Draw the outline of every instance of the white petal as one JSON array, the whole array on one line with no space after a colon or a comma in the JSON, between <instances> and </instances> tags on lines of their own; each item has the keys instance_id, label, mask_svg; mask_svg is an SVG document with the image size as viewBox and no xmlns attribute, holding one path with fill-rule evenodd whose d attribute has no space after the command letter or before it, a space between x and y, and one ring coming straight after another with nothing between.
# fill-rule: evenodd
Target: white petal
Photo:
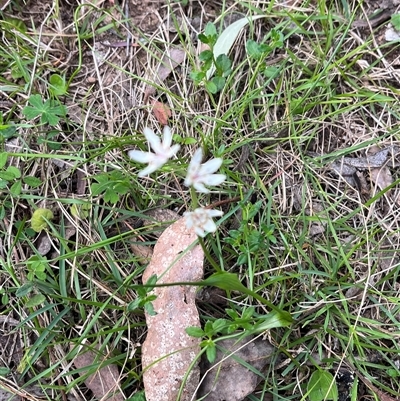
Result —
<instances>
[{"instance_id":1,"label":"white petal","mask_svg":"<svg viewBox=\"0 0 400 401\"><path fill-rule=\"evenodd\" d=\"M219 169L222 164L223 161L222 158L216 158L208 161L201 166L200 173L201 174L203 175L213 173Z\"/></svg>"},{"instance_id":2,"label":"white petal","mask_svg":"<svg viewBox=\"0 0 400 401\"><path fill-rule=\"evenodd\" d=\"M145 127L143 132L152 149L157 153L162 153L162 149L161 142L160 138L154 133L154 131L147 127Z\"/></svg>"},{"instance_id":3,"label":"white petal","mask_svg":"<svg viewBox=\"0 0 400 401\"><path fill-rule=\"evenodd\" d=\"M168 148L171 146L172 140L172 133L170 127L166 125L163 130L163 145L164 149Z\"/></svg>"},{"instance_id":4,"label":"white petal","mask_svg":"<svg viewBox=\"0 0 400 401\"><path fill-rule=\"evenodd\" d=\"M225 181L226 177L226 175L222 174L210 174L202 178L205 185L216 186L220 184Z\"/></svg>"},{"instance_id":5,"label":"white petal","mask_svg":"<svg viewBox=\"0 0 400 401\"><path fill-rule=\"evenodd\" d=\"M202 154L202 150L200 147L194 154L189 165L188 171L188 175L191 171L197 171L200 167L203 155Z\"/></svg>"},{"instance_id":6,"label":"white petal","mask_svg":"<svg viewBox=\"0 0 400 401\"><path fill-rule=\"evenodd\" d=\"M149 152L145 152L137 150L131 150L127 153L129 157L129 158L139 163L149 163L153 158L154 156L155 155Z\"/></svg>"},{"instance_id":7,"label":"white petal","mask_svg":"<svg viewBox=\"0 0 400 401\"><path fill-rule=\"evenodd\" d=\"M192 182L193 187L199 192L204 193L209 193L210 191L200 182ZM186 185L189 186L191 185Z\"/></svg>"},{"instance_id":8,"label":"white petal","mask_svg":"<svg viewBox=\"0 0 400 401\"><path fill-rule=\"evenodd\" d=\"M203 225L203 229L208 232L215 232L217 230L217 226L216 225L212 219L210 219L204 224Z\"/></svg>"},{"instance_id":9,"label":"white petal","mask_svg":"<svg viewBox=\"0 0 400 401\"><path fill-rule=\"evenodd\" d=\"M185 186L190 187L193 183L193 182L192 178L188 175L185 179L184 184Z\"/></svg>"},{"instance_id":10,"label":"white petal","mask_svg":"<svg viewBox=\"0 0 400 401\"><path fill-rule=\"evenodd\" d=\"M169 150L168 154L170 155L169 158L173 157L179 150L180 149L180 145L178 144L176 144L172 146Z\"/></svg>"},{"instance_id":11,"label":"white petal","mask_svg":"<svg viewBox=\"0 0 400 401\"><path fill-rule=\"evenodd\" d=\"M152 173L158 169L159 167L158 165L154 164L149 164L146 168L142 170L138 173L138 177L143 177L148 175Z\"/></svg>"},{"instance_id":12,"label":"white petal","mask_svg":"<svg viewBox=\"0 0 400 401\"><path fill-rule=\"evenodd\" d=\"M208 213L209 217L215 217L219 216L218 217L223 215L224 213L224 212L220 210L216 210L212 209L207 211L209 212Z\"/></svg>"},{"instance_id":13,"label":"white petal","mask_svg":"<svg viewBox=\"0 0 400 401\"><path fill-rule=\"evenodd\" d=\"M198 236L203 237L207 236L206 235L206 234L203 229L199 227L195 227L195 232Z\"/></svg>"}]
</instances>

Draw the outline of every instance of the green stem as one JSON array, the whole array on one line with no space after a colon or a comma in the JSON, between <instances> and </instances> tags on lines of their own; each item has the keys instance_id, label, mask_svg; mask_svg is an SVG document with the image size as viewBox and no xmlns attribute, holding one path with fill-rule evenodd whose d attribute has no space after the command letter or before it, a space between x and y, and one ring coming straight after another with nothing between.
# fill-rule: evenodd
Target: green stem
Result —
<instances>
[{"instance_id":1,"label":"green stem","mask_svg":"<svg viewBox=\"0 0 400 401\"><path fill-rule=\"evenodd\" d=\"M199 205L196 191L193 186L191 186L190 191L192 202L192 206L193 210L197 208L198 206Z\"/></svg>"},{"instance_id":2,"label":"green stem","mask_svg":"<svg viewBox=\"0 0 400 401\"><path fill-rule=\"evenodd\" d=\"M199 237L198 238L199 242L203 250L204 254L206 258L212 266L216 271L217 272L221 272L222 270L212 257L205 245L203 238Z\"/></svg>"}]
</instances>

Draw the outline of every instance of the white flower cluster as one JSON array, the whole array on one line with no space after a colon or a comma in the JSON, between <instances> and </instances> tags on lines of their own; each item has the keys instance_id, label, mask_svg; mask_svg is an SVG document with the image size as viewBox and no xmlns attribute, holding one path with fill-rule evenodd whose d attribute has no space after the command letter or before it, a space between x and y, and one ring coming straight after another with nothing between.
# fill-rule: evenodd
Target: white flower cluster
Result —
<instances>
[{"instance_id":1,"label":"white flower cluster","mask_svg":"<svg viewBox=\"0 0 400 401\"><path fill-rule=\"evenodd\" d=\"M155 153L135 150L128 151L128 156L133 160L140 163L148 163L147 167L139 172L138 176L141 177L148 175L160 168L172 157L179 151L180 145L172 145L172 134L169 126L165 126L163 132L163 141L149 128L144 128L144 134L148 142L150 147ZM215 186L220 184L225 181L226 177L224 174L213 174L219 169L223 162L222 158L214 158L202 164L203 153L201 148L195 152L189 165L188 171L184 183L188 187L193 186L198 192L207 193L210 191L205 186ZM217 227L212 218L223 215L222 211L203 208L198 208L191 212L183 213L186 218L186 223L188 228L193 228L198 236L203 237L210 232L215 232Z\"/></svg>"}]
</instances>

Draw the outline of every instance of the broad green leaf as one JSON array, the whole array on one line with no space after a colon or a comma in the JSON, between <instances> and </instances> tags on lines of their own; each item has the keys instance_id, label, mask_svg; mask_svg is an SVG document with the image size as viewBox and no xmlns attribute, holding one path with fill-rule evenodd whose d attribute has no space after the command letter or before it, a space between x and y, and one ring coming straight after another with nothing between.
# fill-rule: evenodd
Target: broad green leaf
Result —
<instances>
[{"instance_id":1,"label":"broad green leaf","mask_svg":"<svg viewBox=\"0 0 400 401\"><path fill-rule=\"evenodd\" d=\"M198 37L199 41L205 44L207 44L211 41L210 40L207 36L203 34L199 34Z\"/></svg>"},{"instance_id":2,"label":"broad green leaf","mask_svg":"<svg viewBox=\"0 0 400 401\"><path fill-rule=\"evenodd\" d=\"M244 18L237 21L228 26L221 34L218 38L215 44L213 50L214 56L216 59L219 55L223 54L227 55L241 31L249 22L265 17L261 15L257 15L249 18ZM212 77L215 72L215 67L213 66L207 71L206 78L209 79Z\"/></svg>"},{"instance_id":3,"label":"broad green leaf","mask_svg":"<svg viewBox=\"0 0 400 401\"><path fill-rule=\"evenodd\" d=\"M391 22L395 30L400 31L400 13L395 13L397 14L392 14L391 18Z\"/></svg>"},{"instance_id":4,"label":"broad green leaf","mask_svg":"<svg viewBox=\"0 0 400 401\"><path fill-rule=\"evenodd\" d=\"M0 168L3 168L5 165L7 161L8 155L6 152L1 152L0 155Z\"/></svg>"},{"instance_id":5,"label":"broad green leaf","mask_svg":"<svg viewBox=\"0 0 400 401\"><path fill-rule=\"evenodd\" d=\"M40 112L44 111L46 110L45 103L43 103L43 99L42 99L41 95L37 94L33 95L31 95L28 100L29 104Z\"/></svg>"},{"instance_id":6,"label":"broad green leaf","mask_svg":"<svg viewBox=\"0 0 400 401\"><path fill-rule=\"evenodd\" d=\"M284 327L290 325L293 321L293 319L289 313L280 309L267 300L256 293L252 291L243 285L239 280L235 274L226 272L217 272L201 282L202 285L209 286L214 286L225 290L238 291L245 294L253 297L262 303L266 305L271 309L276 312L276 317L280 323L280 327Z\"/></svg>"},{"instance_id":7,"label":"broad green leaf","mask_svg":"<svg viewBox=\"0 0 400 401\"><path fill-rule=\"evenodd\" d=\"M32 307L42 305L46 298L43 294L37 294L35 295L29 299L25 305L27 307Z\"/></svg>"},{"instance_id":8,"label":"broad green leaf","mask_svg":"<svg viewBox=\"0 0 400 401\"><path fill-rule=\"evenodd\" d=\"M144 305L145 312L146 311L150 316L154 316L157 315L157 312L155 312L153 305L151 302L149 302Z\"/></svg>"},{"instance_id":9,"label":"broad green leaf","mask_svg":"<svg viewBox=\"0 0 400 401\"><path fill-rule=\"evenodd\" d=\"M274 328L285 326L287 324L281 324L286 322L281 320L282 319L281 315L274 311L271 312L264 316L261 322L256 324L254 328L251 331L254 333L260 333L271 329Z\"/></svg>"},{"instance_id":10,"label":"broad green leaf","mask_svg":"<svg viewBox=\"0 0 400 401\"><path fill-rule=\"evenodd\" d=\"M218 319L213 322L212 326L215 333L222 332L228 325L228 321L225 319Z\"/></svg>"},{"instance_id":11,"label":"broad green leaf","mask_svg":"<svg viewBox=\"0 0 400 401\"><path fill-rule=\"evenodd\" d=\"M17 297L22 297L28 295L33 289L34 285L32 282L28 282L24 284L19 288L17 289L16 294Z\"/></svg>"},{"instance_id":12,"label":"broad green leaf","mask_svg":"<svg viewBox=\"0 0 400 401\"><path fill-rule=\"evenodd\" d=\"M217 30L215 26L212 22L208 22L205 27L204 34L208 37L216 36L217 34Z\"/></svg>"},{"instance_id":13,"label":"broad green leaf","mask_svg":"<svg viewBox=\"0 0 400 401\"><path fill-rule=\"evenodd\" d=\"M0 171L0 179L10 181L15 179L13 178L15 178L13 173L6 171Z\"/></svg>"},{"instance_id":14,"label":"broad green leaf","mask_svg":"<svg viewBox=\"0 0 400 401\"><path fill-rule=\"evenodd\" d=\"M21 194L22 190L22 183L19 179L18 181L14 182L10 188L10 193L14 196L19 196Z\"/></svg>"},{"instance_id":15,"label":"broad green leaf","mask_svg":"<svg viewBox=\"0 0 400 401\"><path fill-rule=\"evenodd\" d=\"M229 58L229 57L224 54L220 54L216 59L216 67L224 72L229 72L232 64L230 59Z\"/></svg>"},{"instance_id":16,"label":"broad green leaf","mask_svg":"<svg viewBox=\"0 0 400 401\"><path fill-rule=\"evenodd\" d=\"M23 115L29 120L32 120L42 114L42 111L30 106L25 106L23 110L22 111Z\"/></svg>"},{"instance_id":17,"label":"broad green leaf","mask_svg":"<svg viewBox=\"0 0 400 401\"><path fill-rule=\"evenodd\" d=\"M9 166L6 171L13 174L14 178L17 179L21 177L21 173L19 169L17 167L13 166Z\"/></svg>"},{"instance_id":18,"label":"broad green leaf","mask_svg":"<svg viewBox=\"0 0 400 401\"><path fill-rule=\"evenodd\" d=\"M224 77L218 76L214 76L211 81L216 87L216 92L219 92L224 88L226 80Z\"/></svg>"},{"instance_id":19,"label":"broad green leaf","mask_svg":"<svg viewBox=\"0 0 400 401\"><path fill-rule=\"evenodd\" d=\"M202 51L199 55L199 60L202 61L206 61L212 59L213 55L212 51L210 50L204 50L206 51Z\"/></svg>"},{"instance_id":20,"label":"broad green leaf","mask_svg":"<svg viewBox=\"0 0 400 401\"><path fill-rule=\"evenodd\" d=\"M67 91L67 89L65 79L58 74L52 74L49 80L50 86L51 84L50 89L54 96L60 96L64 95Z\"/></svg>"},{"instance_id":21,"label":"broad green leaf","mask_svg":"<svg viewBox=\"0 0 400 401\"><path fill-rule=\"evenodd\" d=\"M24 183L33 188L39 187L42 183L42 182L39 178L32 176L27 176L23 178Z\"/></svg>"},{"instance_id":22,"label":"broad green leaf","mask_svg":"<svg viewBox=\"0 0 400 401\"><path fill-rule=\"evenodd\" d=\"M338 391L336 383L334 378L332 374L327 371L320 370L316 370L311 376L307 386L308 393L308 397L310 401L320 401L329 400L338 401Z\"/></svg>"},{"instance_id":23,"label":"broad green leaf","mask_svg":"<svg viewBox=\"0 0 400 401\"><path fill-rule=\"evenodd\" d=\"M6 139L12 138L15 134L16 132L16 128L14 125L10 124L11 125L6 125L1 127L0 130L0 136Z\"/></svg>"},{"instance_id":24,"label":"broad green leaf","mask_svg":"<svg viewBox=\"0 0 400 401\"><path fill-rule=\"evenodd\" d=\"M3 377L8 375L11 371L9 368L5 367L0 367L0 376Z\"/></svg>"},{"instance_id":25,"label":"broad green leaf","mask_svg":"<svg viewBox=\"0 0 400 401\"><path fill-rule=\"evenodd\" d=\"M201 71L192 71L190 74L190 78L197 83L201 82L205 77L205 72Z\"/></svg>"},{"instance_id":26,"label":"broad green leaf","mask_svg":"<svg viewBox=\"0 0 400 401\"><path fill-rule=\"evenodd\" d=\"M216 347L214 343L210 343L207 347L206 350L206 354L207 358L210 363L213 363L216 357Z\"/></svg>"},{"instance_id":27,"label":"broad green leaf","mask_svg":"<svg viewBox=\"0 0 400 401\"><path fill-rule=\"evenodd\" d=\"M218 92L218 89L215 83L211 81L207 81L205 84L206 89L210 92L210 93L215 94Z\"/></svg>"},{"instance_id":28,"label":"broad green leaf","mask_svg":"<svg viewBox=\"0 0 400 401\"><path fill-rule=\"evenodd\" d=\"M195 327L193 326L191 327L187 327L185 330L188 335L196 338L200 338L204 336L205 334L203 330L199 327Z\"/></svg>"},{"instance_id":29,"label":"broad green leaf","mask_svg":"<svg viewBox=\"0 0 400 401\"><path fill-rule=\"evenodd\" d=\"M146 400L145 396L144 391L140 391L136 393L131 397L126 400L127 401L146 401Z\"/></svg>"}]
</instances>

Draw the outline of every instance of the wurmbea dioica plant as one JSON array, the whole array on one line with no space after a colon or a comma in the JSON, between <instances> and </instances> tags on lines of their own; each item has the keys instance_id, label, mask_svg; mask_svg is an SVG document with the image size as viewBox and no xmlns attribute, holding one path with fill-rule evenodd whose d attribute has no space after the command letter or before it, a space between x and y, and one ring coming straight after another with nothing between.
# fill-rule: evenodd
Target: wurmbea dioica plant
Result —
<instances>
[{"instance_id":1,"label":"wurmbea dioica plant","mask_svg":"<svg viewBox=\"0 0 400 401\"><path fill-rule=\"evenodd\" d=\"M128 152L128 156L133 160L140 163L148 163L147 167L139 172L138 176L143 177L152 173L161 167L180 150L180 145L172 145L172 134L169 126L165 126L163 130L163 141L149 128L144 128L144 134L151 148L155 153L136 150L132 150ZM210 192L204 185L213 186L221 184L227 177L223 174L213 174L219 169L223 162L222 158L214 158L201 165L203 155L201 147L195 153L189 165L188 171L184 183L187 187L192 187L199 192L204 193ZM186 224L188 228L193 228L198 236L203 237L208 233L216 231L217 227L212 218L223 215L223 211L208 209L201 207L191 212L184 213L186 220Z\"/></svg>"}]
</instances>

